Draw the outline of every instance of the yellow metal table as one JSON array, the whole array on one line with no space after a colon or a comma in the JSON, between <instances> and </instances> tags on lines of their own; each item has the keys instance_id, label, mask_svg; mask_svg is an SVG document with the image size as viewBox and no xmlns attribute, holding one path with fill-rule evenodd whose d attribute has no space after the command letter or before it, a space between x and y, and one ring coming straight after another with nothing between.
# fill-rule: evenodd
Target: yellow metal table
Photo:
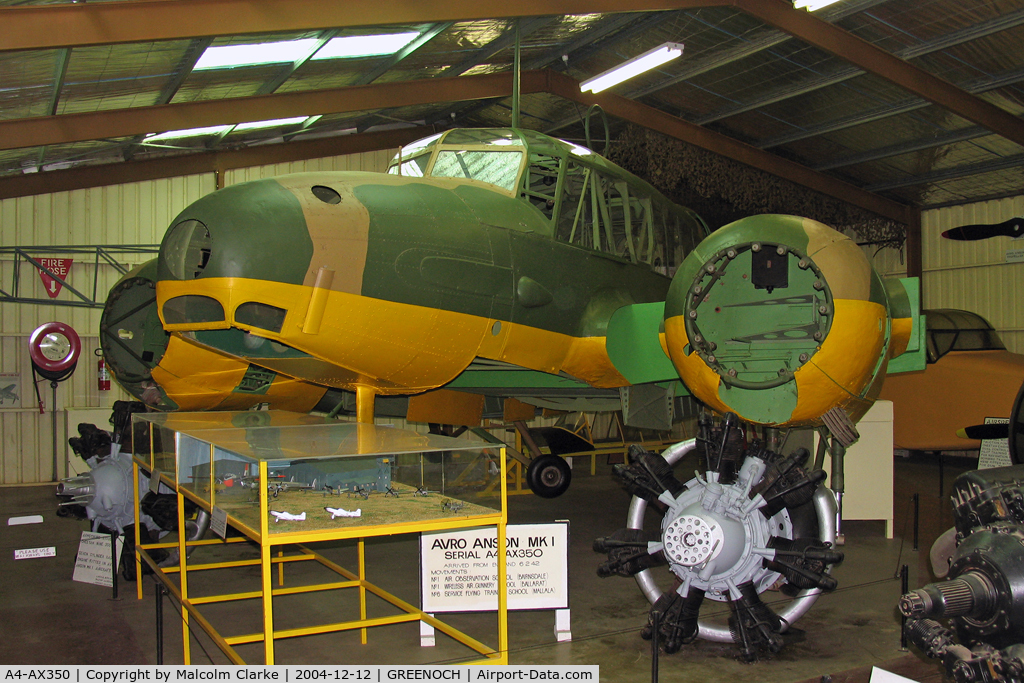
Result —
<instances>
[{"instance_id":1,"label":"yellow metal table","mask_svg":"<svg viewBox=\"0 0 1024 683\"><path fill-rule=\"evenodd\" d=\"M423 434L386 426L341 422L320 417L275 411L136 414L132 447L135 470L136 520L140 519L139 471L149 474L153 492L158 481L176 495L178 530L186 530L186 500L238 532L240 536L192 541L181 531L175 542L143 544L136 524L136 576L140 576L143 562L152 569L157 579L181 605L184 663L190 664L190 621L202 629L233 663L245 664L235 646L263 642L264 664L275 664L274 643L280 639L359 629L365 645L368 628L422 620L481 656L469 663L507 664L507 607L505 563L498 562L497 647L487 646L367 580L364 541L368 537L489 526L496 527L499 558L505 555L506 487L490 480L506 470L505 449L487 443ZM288 629L274 628L274 597L350 588L359 590L359 619ZM262 585L258 591L196 596L189 588L189 573L259 565ZM204 615L201 606L240 600L261 600L262 630L246 634L226 636ZM235 543L256 544L260 558L202 563L189 561L189 551L197 546L228 545ZM338 579L327 583L285 587L284 568L287 563L313 561L335 573ZM311 543L357 539L357 568L352 572L318 553ZM396 615L367 618L367 592L394 606ZM152 555L157 549L177 549L178 566L161 567ZM327 511L333 500L361 506L358 518ZM278 567L278 587L273 587L274 565ZM138 598L142 597L142 581L138 582Z\"/></svg>"}]
</instances>

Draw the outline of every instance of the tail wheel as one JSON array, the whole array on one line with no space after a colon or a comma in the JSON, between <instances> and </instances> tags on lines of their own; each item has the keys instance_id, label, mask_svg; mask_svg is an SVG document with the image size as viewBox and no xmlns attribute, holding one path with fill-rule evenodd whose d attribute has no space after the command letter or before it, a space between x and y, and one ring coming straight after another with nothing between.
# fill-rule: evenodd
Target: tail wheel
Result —
<instances>
[{"instance_id":1,"label":"tail wheel","mask_svg":"<svg viewBox=\"0 0 1024 683\"><path fill-rule=\"evenodd\" d=\"M572 471L565 459L555 455L543 455L532 460L528 466L526 476L528 485L535 494L544 498L554 498L559 496L567 490L571 482Z\"/></svg>"}]
</instances>

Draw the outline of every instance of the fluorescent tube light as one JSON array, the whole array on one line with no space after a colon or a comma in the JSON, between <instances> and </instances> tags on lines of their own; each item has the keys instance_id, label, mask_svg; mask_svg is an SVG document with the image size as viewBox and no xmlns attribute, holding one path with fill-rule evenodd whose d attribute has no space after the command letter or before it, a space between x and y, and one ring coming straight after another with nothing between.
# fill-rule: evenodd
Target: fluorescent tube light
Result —
<instances>
[{"instance_id":1,"label":"fluorescent tube light","mask_svg":"<svg viewBox=\"0 0 1024 683\"><path fill-rule=\"evenodd\" d=\"M161 140L176 139L217 134L230 130L233 126L229 125L220 125L218 126L213 126L179 130L149 135L144 138L143 142L149 142Z\"/></svg>"},{"instance_id":2,"label":"fluorescent tube light","mask_svg":"<svg viewBox=\"0 0 1024 683\"><path fill-rule=\"evenodd\" d=\"M242 123L235 125L222 125L171 131L146 136L142 142L149 142L163 140L216 135L232 132L294 125L302 123L312 117L301 116L295 117Z\"/></svg>"},{"instance_id":3,"label":"fluorescent tube light","mask_svg":"<svg viewBox=\"0 0 1024 683\"><path fill-rule=\"evenodd\" d=\"M646 52L615 67L581 83L580 87L583 92L590 91L596 94L633 77L657 67L682 55L684 45L680 43L665 43L660 46Z\"/></svg>"},{"instance_id":4,"label":"fluorescent tube light","mask_svg":"<svg viewBox=\"0 0 1024 683\"><path fill-rule=\"evenodd\" d=\"M267 43L222 46L207 48L194 67L193 71L293 62L307 55L316 46L317 38Z\"/></svg>"},{"instance_id":5,"label":"fluorescent tube light","mask_svg":"<svg viewBox=\"0 0 1024 683\"><path fill-rule=\"evenodd\" d=\"M305 122L310 117L302 116L278 119L243 123L239 124L234 127L234 131L249 130L293 125Z\"/></svg>"},{"instance_id":6,"label":"fluorescent tube light","mask_svg":"<svg viewBox=\"0 0 1024 683\"><path fill-rule=\"evenodd\" d=\"M315 60L390 55L399 51L419 36L419 32L407 32L403 33L336 37L325 44L311 59Z\"/></svg>"},{"instance_id":7,"label":"fluorescent tube light","mask_svg":"<svg viewBox=\"0 0 1024 683\"><path fill-rule=\"evenodd\" d=\"M808 11L815 11L835 3L840 0L794 0L793 5L794 9L799 9L804 8Z\"/></svg>"}]
</instances>

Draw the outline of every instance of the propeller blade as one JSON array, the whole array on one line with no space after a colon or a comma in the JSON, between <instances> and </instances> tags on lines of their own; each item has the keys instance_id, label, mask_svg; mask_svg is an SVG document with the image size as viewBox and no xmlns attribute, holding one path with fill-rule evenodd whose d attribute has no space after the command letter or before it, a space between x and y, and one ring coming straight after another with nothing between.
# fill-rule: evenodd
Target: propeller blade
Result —
<instances>
[{"instance_id":1,"label":"propeller blade","mask_svg":"<svg viewBox=\"0 0 1024 683\"><path fill-rule=\"evenodd\" d=\"M1009 432L1009 424L982 424L980 425L974 425L961 429L956 432L958 436L962 438L982 440L987 439L1004 439L1008 438Z\"/></svg>"},{"instance_id":2,"label":"propeller blade","mask_svg":"<svg viewBox=\"0 0 1024 683\"><path fill-rule=\"evenodd\" d=\"M979 224L960 226L943 232L941 237L959 241L975 241L1002 235L1015 238L1024 235L1024 218L1017 217L997 224Z\"/></svg>"}]
</instances>

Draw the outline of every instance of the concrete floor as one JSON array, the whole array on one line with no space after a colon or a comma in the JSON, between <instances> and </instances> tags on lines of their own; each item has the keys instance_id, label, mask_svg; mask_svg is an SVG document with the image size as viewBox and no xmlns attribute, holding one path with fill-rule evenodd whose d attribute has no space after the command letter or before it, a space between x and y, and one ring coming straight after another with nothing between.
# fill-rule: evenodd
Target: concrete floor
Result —
<instances>
[{"instance_id":1,"label":"concrete floor","mask_svg":"<svg viewBox=\"0 0 1024 683\"><path fill-rule=\"evenodd\" d=\"M836 680L859 680L839 673L885 662L919 679L940 680L937 665L901 651L895 603L900 593L899 567L908 564L911 588L927 582L927 551L936 535L952 524L947 494L956 475L972 466L969 459L945 463L943 497L939 497L937 463L931 458L896 459L895 540L885 540L882 522L846 522L846 561L834 570L840 589L823 597L790 629L783 652L750 665L736 660L734 646L700 641L660 660L660 681L816 681L828 673ZM88 524L55 516L54 489L51 485L0 488L0 517L43 514L43 525L2 527L0 562L0 664L152 664L156 662L154 581L144 578L145 598L137 601L134 584L120 583L119 599L112 599L110 589L70 581L79 537ZM599 578L594 570L604 556L592 552L592 540L624 526L628 499L602 463L595 477L580 468L568 493L551 501L528 495L510 497L509 514L511 524L570 519L570 598L573 642L557 643L553 635L553 612L514 612L509 614L510 660L513 664L599 664L602 682L648 680L651 676L651 644L638 636L650 607L631 578ZM338 633L277 641L277 663L307 664L326 663L404 664L458 662L472 653L441 635L435 648L419 648L417 625L405 624L370 629L368 645L360 645L357 633ZM368 576L377 584L409 602L418 602L417 538L398 536L367 540ZM355 617L354 591L275 599L275 626L283 628L351 619ZM209 608L208 616L226 635L259 631L260 610L251 602ZM205 572L191 586L192 594L206 590L251 590L258 586L258 569L245 568L229 572ZM164 602L164 664L182 663L182 630L175 603ZM494 615L450 615L446 620L486 643L497 643ZM224 656L203 633L192 641L192 663L228 663ZM327 556L348 567L355 567L353 543L334 543L317 546ZM307 563L289 565L288 582L329 580ZM55 545L57 557L13 561L13 549ZM918 492L921 506L919 552L912 551L911 499ZM237 556L237 549L202 549L202 562ZM701 618L724 617L728 608L707 601ZM262 648L244 645L238 650L247 661L262 662ZM370 601L370 615L388 613L379 602ZM770 593L761 596L768 603L783 596ZM251 558L259 553L243 549Z\"/></svg>"}]
</instances>

